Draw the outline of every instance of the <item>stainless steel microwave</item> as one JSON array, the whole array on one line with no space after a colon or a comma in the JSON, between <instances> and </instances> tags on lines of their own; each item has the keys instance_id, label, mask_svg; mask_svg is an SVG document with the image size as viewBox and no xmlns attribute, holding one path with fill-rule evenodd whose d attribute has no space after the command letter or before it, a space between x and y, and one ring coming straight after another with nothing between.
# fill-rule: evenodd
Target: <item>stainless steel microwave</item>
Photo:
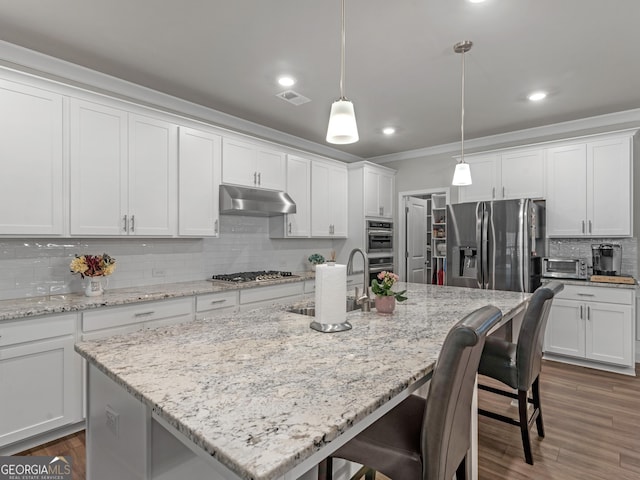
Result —
<instances>
[{"instance_id":1,"label":"stainless steel microwave","mask_svg":"<svg viewBox=\"0 0 640 480\"><path fill-rule=\"evenodd\" d=\"M588 278L588 274L587 261L582 258L543 258L542 265L542 277L587 280Z\"/></svg>"}]
</instances>

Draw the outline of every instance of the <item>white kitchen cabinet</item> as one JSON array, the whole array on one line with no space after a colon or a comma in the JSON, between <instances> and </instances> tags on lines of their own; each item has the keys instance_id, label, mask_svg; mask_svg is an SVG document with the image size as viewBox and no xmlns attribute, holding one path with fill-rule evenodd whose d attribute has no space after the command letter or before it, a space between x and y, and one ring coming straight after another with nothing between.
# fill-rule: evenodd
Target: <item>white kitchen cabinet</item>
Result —
<instances>
[{"instance_id":1,"label":"white kitchen cabinet","mask_svg":"<svg viewBox=\"0 0 640 480\"><path fill-rule=\"evenodd\" d=\"M286 170L285 154L280 151L257 144L224 137L223 141L222 160L222 182L232 184L276 190L285 190Z\"/></svg>"},{"instance_id":2,"label":"white kitchen cabinet","mask_svg":"<svg viewBox=\"0 0 640 480\"><path fill-rule=\"evenodd\" d=\"M304 294L304 282L294 282L284 284L253 288L243 289L239 290L239 311L241 312L252 309L277 303L298 301L302 299Z\"/></svg>"},{"instance_id":3,"label":"white kitchen cabinet","mask_svg":"<svg viewBox=\"0 0 640 480\"><path fill-rule=\"evenodd\" d=\"M169 236L176 234L177 200L177 126L161 120L126 112L117 108L76 99L71 99L71 140L70 144L71 182L71 219L70 234L75 235L124 235Z\"/></svg>"},{"instance_id":4,"label":"white kitchen cabinet","mask_svg":"<svg viewBox=\"0 0 640 480\"><path fill-rule=\"evenodd\" d=\"M82 340L92 340L118 334L128 333L146 328L152 328L186 322L194 320L194 297L183 297L174 299L136 303L123 306L118 306L87 311L82 314L81 334Z\"/></svg>"},{"instance_id":5,"label":"white kitchen cabinet","mask_svg":"<svg viewBox=\"0 0 640 480\"><path fill-rule=\"evenodd\" d=\"M313 160L311 168L311 236L316 237L347 237L348 200L348 176L347 167L343 165Z\"/></svg>"},{"instance_id":6,"label":"white kitchen cabinet","mask_svg":"<svg viewBox=\"0 0 640 480\"><path fill-rule=\"evenodd\" d=\"M213 317L222 313L236 312L238 308L238 290L232 290L230 291L213 293L209 294L196 295L196 320Z\"/></svg>"},{"instance_id":7,"label":"white kitchen cabinet","mask_svg":"<svg viewBox=\"0 0 640 480\"><path fill-rule=\"evenodd\" d=\"M296 214L290 214L273 216L269 218L270 228L270 236L274 238L305 238L310 236L311 230L311 161L308 159L288 154L287 159L286 191L296 204Z\"/></svg>"},{"instance_id":8,"label":"white kitchen cabinet","mask_svg":"<svg viewBox=\"0 0 640 480\"><path fill-rule=\"evenodd\" d=\"M565 289L557 295L552 304L545 334L545 354L547 358L566 360L584 360L583 365L606 369L605 364L626 368L621 373L633 373L635 357L635 292L631 289L600 287L588 285L583 286L565 285Z\"/></svg>"},{"instance_id":9,"label":"white kitchen cabinet","mask_svg":"<svg viewBox=\"0 0 640 480\"><path fill-rule=\"evenodd\" d=\"M363 175L364 187L363 191L365 211L364 212L365 216L372 217L393 218L393 201L395 186L395 174L390 172L386 169L377 168L366 164L363 168Z\"/></svg>"},{"instance_id":10,"label":"white kitchen cabinet","mask_svg":"<svg viewBox=\"0 0 640 480\"><path fill-rule=\"evenodd\" d=\"M459 203L476 201L499 200L527 198L541 199L545 197L545 168L543 152L541 147L512 150L508 150L486 154L470 155L464 158L470 166L473 185L459 188Z\"/></svg>"},{"instance_id":11,"label":"white kitchen cabinet","mask_svg":"<svg viewBox=\"0 0 640 480\"><path fill-rule=\"evenodd\" d=\"M214 237L219 236L219 187L221 179L221 137L215 134L180 126L179 131L179 198L178 235L183 236Z\"/></svg>"},{"instance_id":12,"label":"white kitchen cabinet","mask_svg":"<svg viewBox=\"0 0 640 480\"><path fill-rule=\"evenodd\" d=\"M81 358L74 350L77 316L73 314L65 314L10 321L0 323L0 404L2 408L0 415L0 450L8 445L51 430L82 421L81 366Z\"/></svg>"},{"instance_id":13,"label":"white kitchen cabinet","mask_svg":"<svg viewBox=\"0 0 640 480\"><path fill-rule=\"evenodd\" d=\"M52 92L10 81L0 80L0 157L3 163L3 173L0 177L0 235L63 235L65 220L64 210L63 115L63 96Z\"/></svg>"},{"instance_id":14,"label":"white kitchen cabinet","mask_svg":"<svg viewBox=\"0 0 640 480\"><path fill-rule=\"evenodd\" d=\"M610 136L597 140L553 147L546 150L547 172L547 235L551 237L620 237L632 235L632 177L631 134Z\"/></svg>"}]
</instances>

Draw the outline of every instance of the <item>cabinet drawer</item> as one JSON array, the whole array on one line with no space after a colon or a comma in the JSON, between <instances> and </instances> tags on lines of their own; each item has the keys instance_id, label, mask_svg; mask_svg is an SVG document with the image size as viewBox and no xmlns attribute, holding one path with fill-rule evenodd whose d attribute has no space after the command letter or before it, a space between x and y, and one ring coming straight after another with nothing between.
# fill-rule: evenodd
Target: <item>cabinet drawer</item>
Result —
<instances>
[{"instance_id":1,"label":"cabinet drawer","mask_svg":"<svg viewBox=\"0 0 640 480\"><path fill-rule=\"evenodd\" d=\"M297 282L288 284L240 290L240 303L243 304L276 299L290 296L301 295L304 293L304 282Z\"/></svg>"},{"instance_id":2,"label":"cabinet drawer","mask_svg":"<svg viewBox=\"0 0 640 480\"><path fill-rule=\"evenodd\" d=\"M107 308L84 313L82 321L82 331L87 332L151 321L159 320L170 317L187 316L191 316L193 312L192 307L193 300L190 296L189 298L185 298L155 302L150 302L128 306Z\"/></svg>"},{"instance_id":3,"label":"cabinet drawer","mask_svg":"<svg viewBox=\"0 0 640 480\"><path fill-rule=\"evenodd\" d=\"M564 289L559 293L558 298L570 300L597 302L631 305L633 301L634 291L630 289L614 288L587 286L565 285Z\"/></svg>"},{"instance_id":4,"label":"cabinet drawer","mask_svg":"<svg viewBox=\"0 0 640 480\"><path fill-rule=\"evenodd\" d=\"M217 293L202 295L198 295L196 298L196 312L201 312L233 307L237 306L237 299L238 295L237 291L231 291L227 292Z\"/></svg>"},{"instance_id":5,"label":"cabinet drawer","mask_svg":"<svg viewBox=\"0 0 640 480\"><path fill-rule=\"evenodd\" d=\"M4 322L0 323L0 347L44 339L58 337L68 335L75 335L77 314L66 314L57 316L47 316Z\"/></svg>"}]
</instances>

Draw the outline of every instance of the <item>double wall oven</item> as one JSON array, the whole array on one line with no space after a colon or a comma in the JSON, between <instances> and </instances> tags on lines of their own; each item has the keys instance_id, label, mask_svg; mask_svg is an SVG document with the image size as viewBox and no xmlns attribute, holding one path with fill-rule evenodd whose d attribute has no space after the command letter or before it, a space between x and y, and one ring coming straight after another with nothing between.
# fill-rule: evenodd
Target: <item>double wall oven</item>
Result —
<instances>
[{"instance_id":1,"label":"double wall oven","mask_svg":"<svg viewBox=\"0 0 640 480\"><path fill-rule=\"evenodd\" d=\"M369 281L376 277L381 271L394 272L393 245L393 222L374 220L367 220L367 254L369 258Z\"/></svg>"}]
</instances>

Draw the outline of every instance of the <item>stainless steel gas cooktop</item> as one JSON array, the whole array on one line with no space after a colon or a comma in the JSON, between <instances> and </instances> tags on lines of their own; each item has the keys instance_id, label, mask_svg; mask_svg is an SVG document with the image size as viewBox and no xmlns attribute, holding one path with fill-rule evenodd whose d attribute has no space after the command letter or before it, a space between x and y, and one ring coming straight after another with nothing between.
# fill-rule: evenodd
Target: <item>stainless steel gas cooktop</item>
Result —
<instances>
[{"instance_id":1,"label":"stainless steel gas cooktop","mask_svg":"<svg viewBox=\"0 0 640 480\"><path fill-rule=\"evenodd\" d=\"M271 271L240 272L236 273L213 275L211 278L212 281L237 282L247 282L256 281L275 280L290 277L297 277L290 272L284 271Z\"/></svg>"}]
</instances>

